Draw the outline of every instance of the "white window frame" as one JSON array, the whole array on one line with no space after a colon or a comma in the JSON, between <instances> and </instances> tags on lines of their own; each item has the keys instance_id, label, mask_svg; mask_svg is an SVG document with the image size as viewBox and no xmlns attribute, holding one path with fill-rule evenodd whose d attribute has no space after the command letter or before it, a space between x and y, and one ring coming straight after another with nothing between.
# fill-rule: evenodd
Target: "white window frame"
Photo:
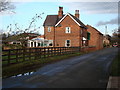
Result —
<instances>
[{"instance_id":1,"label":"white window frame","mask_svg":"<svg viewBox=\"0 0 120 90\"><path fill-rule=\"evenodd\" d=\"M49 47L51 43L52 44L51 48L53 45L53 40L49 40L49 45L48 43Z\"/></svg>"},{"instance_id":2,"label":"white window frame","mask_svg":"<svg viewBox=\"0 0 120 90\"><path fill-rule=\"evenodd\" d=\"M49 27L47 28L48 32L51 32L51 27Z\"/></svg>"},{"instance_id":3,"label":"white window frame","mask_svg":"<svg viewBox=\"0 0 120 90\"><path fill-rule=\"evenodd\" d=\"M65 29L65 33L71 33L71 28L70 27L66 27Z\"/></svg>"},{"instance_id":4,"label":"white window frame","mask_svg":"<svg viewBox=\"0 0 120 90\"><path fill-rule=\"evenodd\" d=\"M69 47L71 46L71 42L71 40L67 39L66 41L65 39L65 47ZM67 46L67 40L69 40L70 41L69 45L70 44L69 46Z\"/></svg>"}]
</instances>

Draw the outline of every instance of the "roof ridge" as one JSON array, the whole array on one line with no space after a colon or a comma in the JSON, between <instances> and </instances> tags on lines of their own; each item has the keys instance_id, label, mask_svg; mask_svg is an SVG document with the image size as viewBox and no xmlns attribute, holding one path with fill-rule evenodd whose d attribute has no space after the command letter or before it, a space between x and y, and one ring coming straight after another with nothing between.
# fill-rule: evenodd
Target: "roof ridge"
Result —
<instances>
[{"instance_id":1,"label":"roof ridge","mask_svg":"<svg viewBox=\"0 0 120 90\"><path fill-rule=\"evenodd\" d=\"M103 35L101 32L94 27L90 25L87 24L86 26L90 26L91 27L101 34Z\"/></svg>"},{"instance_id":2,"label":"roof ridge","mask_svg":"<svg viewBox=\"0 0 120 90\"><path fill-rule=\"evenodd\" d=\"M79 19L72 14L71 13L67 13L62 15L64 16L62 18L58 18L58 15L47 15L47 17L44 22L43 26L57 26L67 15L71 17L74 21L75 23L76 21L76 25L77 23L80 27L87 28Z\"/></svg>"},{"instance_id":3,"label":"roof ridge","mask_svg":"<svg viewBox=\"0 0 120 90\"><path fill-rule=\"evenodd\" d=\"M80 26L83 26L85 28L87 27L76 17L70 13L66 13L68 14L64 14L66 15L60 19L55 26L57 26L63 19L65 17L68 15Z\"/></svg>"}]
</instances>

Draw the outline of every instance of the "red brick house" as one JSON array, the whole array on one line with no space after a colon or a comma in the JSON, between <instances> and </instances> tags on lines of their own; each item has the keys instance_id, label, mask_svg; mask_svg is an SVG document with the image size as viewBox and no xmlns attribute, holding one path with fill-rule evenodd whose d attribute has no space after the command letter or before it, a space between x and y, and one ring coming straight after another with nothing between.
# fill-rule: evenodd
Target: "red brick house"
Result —
<instances>
[{"instance_id":1,"label":"red brick house","mask_svg":"<svg viewBox=\"0 0 120 90\"><path fill-rule=\"evenodd\" d=\"M87 30L89 35L88 34L89 39L88 42L89 46L95 46L96 48L96 50L102 49L103 47L103 34L100 32L95 28L89 25L85 25L87 26Z\"/></svg>"},{"instance_id":2,"label":"red brick house","mask_svg":"<svg viewBox=\"0 0 120 90\"><path fill-rule=\"evenodd\" d=\"M75 15L69 14L71 13L63 14L63 7L59 7L59 10L57 15L47 15L46 19L45 20L43 25L44 27L44 33L45 37L44 38L48 40L53 40L53 46L58 47L65 47L80 46L87 45L87 28L79 19L79 10L75 10Z\"/></svg>"}]
</instances>

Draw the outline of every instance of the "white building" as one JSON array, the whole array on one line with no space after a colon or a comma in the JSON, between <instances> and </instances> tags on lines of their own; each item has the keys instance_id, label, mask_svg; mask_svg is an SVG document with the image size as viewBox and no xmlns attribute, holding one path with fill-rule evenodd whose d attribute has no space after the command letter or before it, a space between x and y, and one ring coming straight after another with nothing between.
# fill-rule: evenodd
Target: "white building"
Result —
<instances>
[{"instance_id":1,"label":"white building","mask_svg":"<svg viewBox=\"0 0 120 90\"><path fill-rule=\"evenodd\" d=\"M35 38L34 38L30 40L28 40L28 47L46 47L53 46L53 40L47 40L43 38L37 37Z\"/></svg>"}]
</instances>

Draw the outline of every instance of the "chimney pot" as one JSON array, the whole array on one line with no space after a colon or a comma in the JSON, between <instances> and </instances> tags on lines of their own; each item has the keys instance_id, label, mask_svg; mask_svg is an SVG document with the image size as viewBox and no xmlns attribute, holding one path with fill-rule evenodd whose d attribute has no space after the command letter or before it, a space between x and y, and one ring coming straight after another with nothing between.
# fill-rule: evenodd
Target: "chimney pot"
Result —
<instances>
[{"instance_id":1,"label":"chimney pot","mask_svg":"<svg viewBox=\"0 0 120 90\"><path fill-rule=\"evenodd\" d=\"M79 10L75 10L75 18L76 16L79 20Z\"/></svg>"},{"instance_id":2,"label":"chimney pot","mask_svg":"<svg viewBox=\"0 0 120 90\"><path fill-rule=\"evenodd\" d=\"M63 7L59 7L58 16L60 18L62 18L63 14Z\"/></svg>"}]
</instances>

